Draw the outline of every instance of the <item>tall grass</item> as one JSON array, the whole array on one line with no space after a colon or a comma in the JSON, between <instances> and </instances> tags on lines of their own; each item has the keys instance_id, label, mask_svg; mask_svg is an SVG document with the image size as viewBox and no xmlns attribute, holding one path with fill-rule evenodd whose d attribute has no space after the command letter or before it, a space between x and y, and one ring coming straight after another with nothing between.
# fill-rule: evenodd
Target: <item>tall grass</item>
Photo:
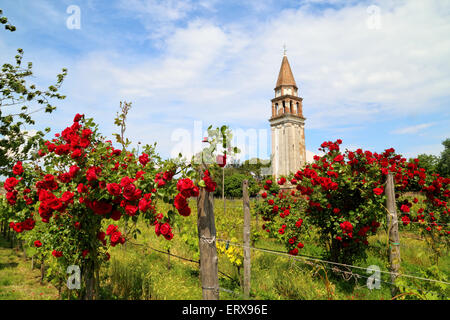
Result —
<instances>
[{"instance_id":1,"label":"tall grass","mask_svg":"<svg viewBox=\"0 0 450 320\"><path fill-rule=\"evenodd\" d=\"M125 249L119 247L113 248L110 265L103 273L103 297L114 299L201 299L202 295L198 264L171 257L169 262L167 255L154 251L151 247L170 252L189 259L198 260L198 240L195 236L196 228L196 202L191 200L192 215L186 218L181 218L175 230L175 237L171 242L155 235L152 227L139 222L137 226L142 232L135 241L143 245L135 245L128 243ZM331 265L294 261L291 257L275 255L259 251L252 251L251 292L250 299L293 299L297 300L310 299L390 299L389 274L382 274L381 290L369 290L366 285L368 275L364 269L354 269L353 273L361 275L348 278L343 277L343 273L333 272ZM242 241L242 226L243 222L242 201L236 200L227 202L227 209L224 214L222 200L215 199L215 208L217 237L228 239L235 237L238 242ZM428 249L425 241L410 239L407 232L401 232L401 241L402 269L406 273L418 274L419 271L431 266ZM238 269L223 256L219 256L220 287L226 290L220 292L221 299L243 299L241 284L243 271ZM369 239L370 244L367 259L359 262L360 266L378 265L383 271L388 271L387 246L386 233L381 232ZM284 251L283 244L269 238L261 231L259 238L254 242L254 246L269 249ZM317 243L317 238L313 234L306 239L303 253L313 256L320 256L324 251ZM450 257L442 257L438 267L445 275L450 275ZM253 216L252 229L260 230L260 222ZM185 235L188 228L195 237L188 242ZM161 211L168 209L162 206Z\"/></svg>"}]
</instances>

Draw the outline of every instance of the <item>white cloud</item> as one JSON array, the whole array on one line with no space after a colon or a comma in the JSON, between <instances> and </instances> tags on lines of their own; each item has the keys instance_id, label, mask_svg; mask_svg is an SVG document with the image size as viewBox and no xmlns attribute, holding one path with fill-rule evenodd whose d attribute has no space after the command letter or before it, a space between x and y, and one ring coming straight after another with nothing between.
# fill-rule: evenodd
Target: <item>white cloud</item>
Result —
<instances>
[{"instance_id":1,"label":"white cloud","mask_svg":"<svg viewBox=\"0 0 450 320\"><path fill-rule=\"evenodd\" d=\"M437 102L449 97L450 75L450 25L448 18L449 6L437 1L392 1L388 3L377 2L381 11L381 29L374 30L367 27L367 5L359 4L348 5L339 9L329 9L319 13L311 11L312 0L298 9L274 10L267 20L244 19L229 23L219 23L211 19L192 18L191 13L204 3L172 1L120 1L120 9L138 14L148 31L149 39L156 36L161 42L159 56L134 52L94 51L86 55L69 70L69 75L73 74L68 96L92 106L98 105L98 101L110 106L122 99L134 101L129 127L142 127L142 122L149 126L145 129L149 137L161 136L160 144L170 149L169 133L178 128L191 128L193 120L202 120L206 123L233 123L239 126L259 128L265 126L270 115L270 104L281 61L282 45L286 42L288 57L302 97L307 128L337 128L348 125L352 126L414 114L421 115L445 108ZM111 119L111 109L95 111ZM342 1L325 1L334 4L342 4Z\"/></svg>"},{"instance_id":2,"label":"white cloud","mask_svg":"<svg viewBox=\"0 0 450 320\"><path fill-rule=\"evenodd\" d=\"M392 133L397 134L414 134L420 132L420 131L429 127L433 125L435 123L423 123L425 124L420 124L412 126L410 126L402 128L392 131Z\"/></svg>"}]
</instances>

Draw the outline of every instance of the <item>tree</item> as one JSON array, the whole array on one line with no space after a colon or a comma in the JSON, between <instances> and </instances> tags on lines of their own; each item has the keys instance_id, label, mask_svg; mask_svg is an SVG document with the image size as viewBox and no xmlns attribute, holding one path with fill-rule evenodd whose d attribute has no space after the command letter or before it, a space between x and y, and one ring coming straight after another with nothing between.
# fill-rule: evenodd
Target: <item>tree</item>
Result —
<instances>
[{"instance_id":1,"label":"tree","mask_svg":"<svg viewBox=\"0 0 450 320\"><path fill-rule=\"evenodd\" d=\"M437 166L440 160L440 158L434 155L421 154L417 156L417 159L419 159L420 166L425 169L429 173L437 173ZM411 158L409 162L412 162Z\"/></svg>"},{"instance_id":2,"label":"tree","mask_svg":"<svg viewBox=\"0 0 450 320\"><path fill-rule=\"evenodd\" d=\"M264 169L270 168L271 163L270 160L265 160L257 158L255 158L248 160L244 161L244 162L242 166L242 171L246 173L251 174L256 180L260 181L264 178L265 174L264 173Z\"/></svg>"},{"instance_id":3,"label":"tree","mask_svg":"<svg viewBox=\"0 0 450 320\"><path fill-rule=\"evenodd\" d=\"M441 154L440 159L437 165L437 171L441 176L446 177L450 177L450 138L447 138L446 140L442 142L442 145L444 145L444 149Z\"/></svg>"},{"instance_id":4,"label":"tree","mask_svg":"<svg viewBox=\"0 0 450 320\"><path fill-rule=\"evenodd\" d=\"M57 108L50 103L50 99L64 99L66 96L57 93L67 73L67 69L63 68L62 73L57 75L57 79L56 84L49 86L47 90L41 90L37 88L35 84L27 83L27 79L33 75L32 68L32 63L29 61L26 67L22 67L23 54L23 50L19 48L15 57L15 64L6 63L2 65L0 73L0 175L8 175L14 163L29 159L31 150L38 146L44 135L40 130L32 135L27 131L26 125L34 125L35 121L32 119L31 114L43 110L50 113ZM0 23L4 25L5 29L14 32L16 27L8 23L8 19L4 15L0 8ZM43 106L31 112L28 105L33 102Z\"/></svg>"},{"instance_id":5,"label":"tree","mask_svg":"<svg viewBox=\"0 0 450 320\"><path fill-rule=\"evenodd\" d=\"M257 195L259 190L259 186L254 179L250 176L240 173L235 173L229 176L225 176L225 196L233 198L242 198L242 184L244 180L248 180L249 184L249 196L253 197Z\"/></svg>"}]
</instances>

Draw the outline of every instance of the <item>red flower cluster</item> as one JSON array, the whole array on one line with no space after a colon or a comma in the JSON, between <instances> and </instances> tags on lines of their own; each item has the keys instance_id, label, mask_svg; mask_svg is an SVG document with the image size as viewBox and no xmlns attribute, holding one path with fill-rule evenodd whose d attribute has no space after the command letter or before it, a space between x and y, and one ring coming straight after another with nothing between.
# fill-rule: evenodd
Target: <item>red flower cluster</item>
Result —
<instances>
[{"instance_id":1,"label":"red flower cluster","mask_svg":"<svg viewBox=\"0 0 450 320\"><path fill-rule=\"evenodd\" d=\"M143 154L139 156L139 161L142 165L143 166L145 167L146 165L150 160L148 154L144 153L141 153Z\"/></svg>"},{"instance_id":2,"label":"red flower cluster","mask_svg":"<svg viewBox=\"0 0 450 320\"><path fill-rule=\"evenodd\" d=\"M106 235L110 236L110 243L113 247L120 243L121 244L125 243L125 239L122 235L117 226L113 225L109 225L106 231ZM101 235L100 233L100 237L101 239ZM104 237L103 235L103 239L104 241Z\"/></svg>"},{"instance_id":3,"label":"red flower cluster","mask_svg":"<svg viewBox=\"0 0 450 320\"><path fill-rule=\"evenodd\" d=\"M205 188L207 192L214 192L217 185L216 182L213 181L208 170L205 170L203 180L205 184Z\"/></svg>"},{"instance_id":4,"label":"red flower cluster","mask_svg":"<svg viewBox=\"0 0 450 320\"><path fill-rule=\"evenodd\" d=\"M353 225L348 221L344 221L343 223L340 223L340 227L342 230L344 234L345 234L350 238L352 238Z\"/></svg>"},{"instance_id":5,"label":"red flower cluster","mask_svg":"<svg viewBox=\"0 0 450 320\"><path fill-rule=\"evenodd\" d=\"M195 186L191 179L187 178L183 178L185 179L180 179L177 183L177 189L180 193L177 194L174 200L174 206L182 216L190 216L191 210L188 204L187 199L191 197L197 197L199 193L199 190L197 186Z\"/></svg>"},{"instance_id":6,"label":"red flower cluster","mask_svg":"<svg viewBox=\"0 0 450 320\"><path fill-rule=\"evenodd\" d=\"M172 229L168 222L164 223L157 223L155 226L155 232L157 236L163 235L167 240L171 240L173 237Z\"/></svg>"},{"instance_id":7,"label":"red flower cluster","mask_svg":"<svg viewBox=\"0 0 450 320\"><path fill-rule=\"evenodd\" d=\"M13 166L13 174L16 175L20 175L22 174L24 170L23 169L22 163L23 162L19 161Z\"/></svg>"},{"instance_id":8,"label":"red flower cluster","mask_svg":"<svg viewBox=\"0 0 450 320\"><path fill-rule=\"evenodd\" d=\"M401 219L402 221L404 226L408 225L410 222L410 218L408 216L404 215L404 217L403 215Z\"/></svg>"},{"instance_id":9,"label":"red flower cluster","mask_svg":"<svg viewBox=\"0 0 450 320\"><path fill-rule=\"evenodd\" d=\"M173 172L168 171L162 172L161 172L155 175L155 182L157 183L157 187L159 188L165 186L168 181L170 181L173 177Z\"/></svg>"},{"instance_id":10,"label":"red flower cluster","mask_svg":"<svg viewBox=\"0 0 450 320\"><path fill-rule=\"evenodd\" d=\"M15 232L20 233L26 230L28 231L34 229L35 225L35 221L31 218L29 218L21 222L16 222L18 223L10 222L9 227L15 231Z\"/></svg>"},{"instance_id":11,"label":"red flower cluster","mask_svg":"<svg viewBox=\"0 0 450 320\"><path fill-rule=\"evenodd\" d=\"M62 251L53 250L52 253L53 256L57 258L63 257L61 256L63 255Z\"/></svg>"},{"instance_id":12,"label":"red flower cluster","mask_svg":"<svg viewBox=\"0 0 450 320\"><path fill-rule=\"evenodd\" d=\"M217 164L221 167L225 167L226 163L226 154L222 155L217 155L216 160Z\"/></svg>"}]
</instances>

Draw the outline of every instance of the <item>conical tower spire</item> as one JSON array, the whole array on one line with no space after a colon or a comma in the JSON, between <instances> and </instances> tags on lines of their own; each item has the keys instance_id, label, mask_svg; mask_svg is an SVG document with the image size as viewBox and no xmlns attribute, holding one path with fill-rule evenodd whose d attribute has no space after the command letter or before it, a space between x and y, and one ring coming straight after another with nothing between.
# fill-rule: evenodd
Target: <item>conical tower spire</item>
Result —
<instances>
[{"instance_id":1,"label":"conical tower spire","mask_svg":"<svg viewBox=\"0 0 450 320\"><path fill-rule=\"evenodd\" d=\"M285 51L284 54L281 65L276 86L277 89L281 86L293 86L297 88L295 80L291 69L286 55Z\"/></svg>"}]
</instances>

